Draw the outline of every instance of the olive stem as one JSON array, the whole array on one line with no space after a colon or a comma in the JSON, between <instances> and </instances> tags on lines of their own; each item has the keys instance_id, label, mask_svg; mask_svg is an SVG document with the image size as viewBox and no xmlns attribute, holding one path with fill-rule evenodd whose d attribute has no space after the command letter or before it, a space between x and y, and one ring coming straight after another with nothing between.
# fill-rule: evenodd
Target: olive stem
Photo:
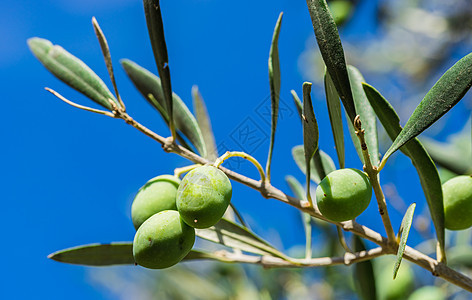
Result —
<instances>
[{"instance_id":1,"label":"olive stem","mask_svg":"<svg viewBox=\"0 0 472 300\"><path fill-rule=\"evenodd\" d=\"M194 164L192 165L191 165L179 168L174 169L174 176L180 178L180 176L184 173L188 172L202 165L198 164Z\"/></svg>"},{"instance_id":2,"label":"olive stem","mask_svg":"<svg viewBox=\"0 0 472 300\"><path fill-rule=\"evenodd\" d=\"M376 257L385 254L395 254L396 251L384 236L373 230L352 220L340 223L327 220L319 211L316 206L312 207L303 206L304 200L289 196L277 188L269 184L262 184L260 182L223 167L219 168L230 178L260 192L264 197L275 199L292 206L303 212L307 213L314 217L336 225L340 225L344 231L349 231L380 246L381 250L377 250ZM472 279L450 268L446 265L408 246L406 246L403 256L406 259L431 272L435 276L441 277L449 282L472 293ZM177 144L172 140L167 139L159 135L136 121L123 110L118 109L113 111L113 115L108 113L104 114L110 117L122 119L128 124L149 137L160 143L166 152L172 152L197 164L210 164L211 162L191 151ZM294 267L300 266L304 267L314 266L317 259L312 259L313 265L303 264L294 265ZM333 264L340 259L327 257L322 260L330 261ZM264 259L256 256L257 262L253 262L264 266ZM316 266L328 265L317 261ZM370 253L376 249L372 249L367 252ZM349 252L344 255L352 255ZM361 261L360 259L355 262Z\"/></svg>"},{"instance_id":3,"label":"olive stem","mask_svg":"<svg viewBox=\"0 0 472 300\"><path fill-rule=\"evenodd\" d=\"M354 120L354 124L355 132L360 142L361 147L364 159L364 170L367 174L369 178L375 194L377 200L379 211L381 217L387 234L388 242L394 244L392 245L397 245L395 234L388 214L385 197L379 182L379 173L377 169L372 165L368 148L365 139L365 131L362 129L361 124L360 116L358 114Z\"/></svg>"},{"instance_id":4,"label":"olive stem","mask_svg":"<svg viewBox=\"0 0 472 300\"><path fill-rule=\"evenodd\" d=\"M297 259L285 260L281 258L270 256L257 256L230 252L223 250L212 253L210 259L212 259L224 262L257 264L267 268L292 267L319 267L340 265L344 265L348 266L358 262L369 260L380 256L387 253L380 247L372 249L353 253L346 252L343 256L335 257L324 257L305 259Z\"/></svg>"},{"instance_id":5,"label":"olive stem","mask_svg":"<svg viewBox=\"0 0 472 300\"><path fill-rule=\"evenodd\" d=\"M218 158L213 165L218 168L219 168L222 163L227 159L231 157L241 157L251 162L258 170L260 174L261 178L261 182L265 182L266 177L264 171L264 170L261 165L255 158L248 154L244 152L236 151L227 151L227 152Z\"/></svg>"}]
</instances>

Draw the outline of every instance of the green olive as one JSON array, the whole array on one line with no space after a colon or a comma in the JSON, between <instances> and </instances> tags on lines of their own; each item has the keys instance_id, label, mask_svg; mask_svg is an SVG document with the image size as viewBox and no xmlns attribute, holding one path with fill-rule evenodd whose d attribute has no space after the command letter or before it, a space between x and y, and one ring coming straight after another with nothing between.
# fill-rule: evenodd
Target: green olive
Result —
<instances>
[{"instance_id":1,"label":"green olive","mask_svg":"<svg viewBox=\"0 0 472 300\"><path fill-rule=\"evenodd\" d=\"M372 188L368 177L362 172L356 169L341 169L329 173L320 183L316 190L316 197L317 205L321 213L327 218L332 221L340 222L354 219L364 211L369 205L372 194Z\"/></svg>"},{"instance_id":2,"label":"green olive","mask_svg":"<svg viewBox=\"0 0 472 300\"><path fill-rule=\"evenodd\" d=\"M232 188L231 183L225 174L220 170L213 166L201 166L189 172L183 179L177 191L177 201L176 199L177 208L183 220L189 225L196 228L207 228L217 223L221 218L225 212L230 202L232 193Z\"/></svg>"},{"instance_id":3,"label":"green olive","mask_svg":"<svg viewBox=\"0 0 472 300\"><path fill-rule=\"evenodd\" d=\"M453 178L449 180L442 185L443 190L445 217L445 227L450 230L461 230L466 229L472 226L472 176L462 175Z\"/></svg>"},{"instance_id":4,"label":"green olive","mask_svg":"<svg viewBox=\"0 0 472 300\"><path fill-rule=\"evenodd\" d=\"M413 271L408 262L403 261L398 271L396 278L393 280L393 267L395 263L395 259L390 256L386 257L386 256L376 261L375 269L377 276L376 275L377 298L380 300L405 300L414 286L415 280Z\"/></svg>"},{"instance_id":5,"label":"green olive","mask_svg":"<svg viewBox=\"0 0 472 300\"><path fill-rule=\"evenodd\" d=\"M151 179L144 186L140 188L134 199L131 209L131 215L134 227L138 229L145 220L157 213L166 210L176 210L176 197L177 189L180 183L180 179L171 175L162 175Z\"/></svg>"},{"instance_id":6,"label":"green olive","mask_svg":"<svg viewBox=\"0 0 472 300\"><path fill-rule=\"evenodd\" d=\"M174 265L181 261L191 250L195 241L195 230L183 222L180 217L179 212L174 210L166 210L153 215L139 227L135 235L133 245L133 255L136 263L144 267L152 269L163 269Z\"/></svg>"},{"instance_id":7,"label":"green olive","mask_svg":"<svg viewBox=\"0 0 472 300\"><path fill-rule=\"evenodd\" d=\"M409 296L408 300L445 300L446 296L444 290L438 287L434 286L424 286L416 290Z\"/></svg>"}]
</instances>

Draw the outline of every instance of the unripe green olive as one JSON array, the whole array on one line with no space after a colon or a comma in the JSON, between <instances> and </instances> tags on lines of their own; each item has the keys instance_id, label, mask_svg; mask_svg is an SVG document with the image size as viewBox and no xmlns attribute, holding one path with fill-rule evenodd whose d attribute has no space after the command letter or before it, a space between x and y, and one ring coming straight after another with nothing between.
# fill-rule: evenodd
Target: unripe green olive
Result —
<instances>
[{"instance_id":1,"label":"unripe green olive","mask_svg":"<svg viewBox=\"0 0 472 300\"><path fill-rule=\"evenodd\" d=\"M382 300L405 300L414 286L415 280L413 271L408 262L402 262L395 279L393 279L393 267L395 263L395 259L391 256L385 256L376 260L374 267L375 267L376 281L377 299Z\"/></svg>"},{"instance_id":2,"label":"unripe green olive","mask_svg":"<svg viewBox=\"0 0 472 300\"><path fill-rule=\"evenodd\" d=\"M153 215L142 224L136 232L133 244L133 255L136 263L144 267L152 269L160 269L169 267L174 265L181 261L191 250L195 241L195 230L182 221L178 211L172 210L166 210Z\"/></svg>"},{"instance_id":3,"label":"unripe green olive","mask_svg":"<svg viewBox=\"0 0 472 300\"><path fill-rule=\"evenodd\" d=\"M329 173L320 183L316 190L316 197L317 205L321 213L327 218L332 221L341 222L353 219L362 213L369 205L372 194L372 187L368 178L364 173L356 169L341 169Z\"/></svg>"},{"instance_id":4,"label":"unripe green olive","mask_svg":"<svg viewBox=\"0 0 472 300\"><path fill-rule=\"evenodd\" d=\"M177 191L177 201L176 199L177 208L183 220L189 225L196 228L207 228L217 223L221 218L225 212L230 202L232 193L232 187L230 182L226 175L220 170L213 166L201 166L189 172L183 179Z\"/></svg>"},{"instance_id":5,"label":"unripe green olive","mask_svg":"<svg viewBox=\"0 0 472 300\"><path fill-rule=\"evenodd\" d=\"M445 218L445 228L452 230L461 230L466 229L472 226L472 176L462 175L453 178L449 180L442 185L443 190Z\"/></svg>"},{"instance_id":6,"label":"unripe green olive","mask_svg":"<svg viewBox=\"0 0 472 300\"><path fill-rule=\"evenodd\" d=\"M444 290L438 287L434 286L424 286L416 290L409 296L408 300L445 300L446 296Z\"/></svg>"},{"instance_id":7,"label":"unripe green olive","mask_svg":"<svg viewBox=\"0 0 472 300\"><path fill-rule=\"evenodd\" d=\"M176 197L177 189L180 183L180 179L178 177L170 175L163 175L150 179L144 186L140 188L133 202L131 209L131 215L134 227L138 229L145 220L157 213L166 210L176 210Z\"/></svg>"}]
</instances>

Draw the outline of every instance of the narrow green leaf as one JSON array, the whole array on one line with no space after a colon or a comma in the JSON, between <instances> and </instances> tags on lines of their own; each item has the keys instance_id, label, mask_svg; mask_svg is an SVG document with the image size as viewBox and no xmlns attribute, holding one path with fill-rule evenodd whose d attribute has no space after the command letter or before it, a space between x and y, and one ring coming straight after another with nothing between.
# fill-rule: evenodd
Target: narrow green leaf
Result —
<instances>
[{"instance_id":1,"label":"narrow green leaf","mask_svg":"<svg viewBox=\"0 0 472 300\"><path fill-rule=\"evenodd\" d=\"M280 68L278 46L278 40L280 32L281 25L283 13L280 13L274 30L269 56L268 64L269 74L270 92L271 96L271 136L267 162L266 167L266 175L269 181L270 179L270 169L274 145L277 123L279 107L280 89L281 81Z\"/></svg>"},{"instance_id":2,"label":"narrow green leaf","mask_svg":"<svg viewBox=\"0 0 472 300\"><path fill-rule=\"evenodd\" d=\"M407 143L400 150L410 158L417 171L428 205L429 209L436 232L440 250L438 259L442 261L446 259L444 250L445 242L444 215L444 209L441 182L438 172L434 163L418 139L414 138ZM394 140L401 131L401 127L399 123L399 118L395 111L388 101L376 90L371 86L367 84L363 84L364 89L368 99L380 121L390 138Z\"/></svg>"},{"instance_id":3,"label":"narrow green leaf","mask_svg":"<svg viewBox=\"0 0 472 300\"><path fill-rule=\"evenodd\" d=\"M99 266L122 265L134 265L135 263L133 255L133 246L132 242L112 242L114 243L105 244L97 243L78 246L65 249L55 252L47 257L58 262L88 266ZM208 259L221 261L225 261L224 259L211 253L197 250L191 250L187 256L182 261L202 259Z\"/></svg>"},{"instance_id":4,"label":"narrow green leaf","mask_svg":"<svg viewBox=\"0 0 472 300\"><path fill-rule=\"evenodd\" d=\"M318 143L319 135L317 122L315 117L310 93L312 84L306 81L303 85L303 119L302 123L303 127L303 133L304 149L306 172L307 198L311 206L313 204L310 193L310 179L311 167L310 163L315 153L318 149Z\"/></svg>"},{"instance_id":5,"label":"narrow green leaf","mask_svg":"<svg viewBox=\"0 0 472 300\"><path fill-rule=\"evenodd\" d=\"M303 121L302 114L303 114L303 110L302 103L296 92L293 90L291 90L292 97L294 101L294 103L296 107L298 114L301 120Z\"/></svg>"},{"instance_id":6,"label":"narrow green leaf","mask_svg":"<svg viewBox=\"0 0 472 300\"><path fill-rule=\"evenodd\" d=\"M304 199L305 197L305 191L303 187L299 181L294 177L290 175L286 175L288 176L285 176L285 179L295 197L299 199Z\"/></svg>"},{"instance_id":7,"label":"narrow green leaf","mask_svg":"<svg viewBox=\"0 0 472 300\"><path fill-rule=\"evenodd\" d=\"M304 150L303 146L296 146L292 148L292 155L297 165L304 174L306 174L306 167L304 154ZM336 168L334 162L328 154L321 150L319 152L323 166L326 175L337 169ZM315 171L310 173L310 177L317 185L321 181L322 177L317 171L315 164L315 160L313 158L310 163L310 169Z\"/></svg>"},{"instance_id":8,"label":"narrow green leaf","mask_svg":"<svg viewBox=\"0 0 472 300\"><path fill-rule=\"evenodd\" d=\"M449 249L448 250L448 266L455 267L466 267L470 269L472 269L472 247L469 245L461 245L459 246L455 246Z\"/></svg>"},{"instance_id":9,"label":"narrow green leaf","mask_svg":"<svg viewBox=\"0 0 472 300\"><path fill-rule=\"evenodd\" d=\"M116 242L108 244L101 244L99 243L83 245L62 250L52 253L47 257L59 262L91 266L102 266L126 264L134 264L135 262L133 257L132 242Z\"/></svg>"},{"instance_id":10,"label":"narrow green leaf","mask_svg":"<svg viewBox=\"0 0 472 300\"><path fill-rule=\"evenodd\" d=\"M143 4L144 8L146 21L151 44L155 60L159 76L161 79L162 85L161 85L163 97L165 100L166 105L165 105L169 118L169 126L173 137L174 135L174 124L173 101L173 95L172 91L168 58L167 48L165 40L162 16L161 13L160 0L143 0Z\"/></svg>"},{"instance_id":11,"label":"narrow green leaf","mask_svg":"<svg viewBox=\"0 0 472 300\"><path fill-rule=\"evenodd\" d=\"M161 115L166 123L169 124L169 119L166 107L166 103L160 79L150 72L132 61L125 59L121 61L122 66L131 80L138 90L144 97ZM177 130L187 137L197 150L202 156L206 156L206 149L203 136L199 126L195 118L180 97L174 93L173 94L175 125ZM153 97L149 97L150 93Z\"/></svg>"},{"instance_id":12,"label":"narrow green leaf","mask_svg":"<svg viewBox=\"0 0 472 300\"><path fill-rule=\"evenodd\" d=\"M354 264L354 274L355 278L356 290L359 296L363 300L377 300L376 293L377 294L375 280L376 282L372 260L368 260ZM366 249L365 245L361 238L354 234L354 251L358 252L361 251L365 251Z\"/></svg>"},{"instance_id":13,"label":"narrow green leaf","mask_svg":"<svg viewBox=\"0 0 472 300\"><path fill-rule=\"evenodd\" d=\"M328 72L325 72L324 83L328 110L332 131L339 163L341 169L345 167L345 158L344 137L342 119L341 111L341 107L339 97L331 77Z\"/></svg>"},{"instance_id":14,"label":"narrow green leaf","mask_svg":"<svg viewBox=\"0 0 472 300\"><path fill-rule=\"evenodd\" d=\"M388 158L397 150L413 138L417 136L445 114L456 104L461 100L472 84L472 53L470 53L455 64L439 79L423 99L410 117L402 131L396 138L393 143L384 156L381 166L383 166Z\"/></svg>"},{"instance_id":15,"label":"narrow green leaf","mask_svg":"<svg viewBox=\"0 0 472 300\"><path fill-rule=\"evenodd\" d=\"M110 79L114 88L115 94L120 104L121 108L125 108L125 106L120 97L115 78L113 68L110 51L109 48L106 38L97 21L95 17L93 17L92 22L96 36L97 36L102 52Z\"/></svg>"},{"instance_id":16,"label":"narrow green leaf","mask_svg":"<svg viewBox=\"0 0 472 300\"><path fill-rule=\"evenodd\" d=\"M196 235L201 238L226 246L232 248L261 255L268 255L283 258L287 257L268 243L247 229L237 224L226 219L222 218L218 223L211 227L204 229L196 229Z\"/></svg>"},{"instance_id":17,"label":"narrow green leaf","mask_svg":"<svg viewBox=\"0 0 472 300\"><path fill-rule=\"evenodd\" d=\"M413 219L413 215L416 207L416 203L412 203L407 210L403 218L400 229L397 236L397 239L400 238L399 246L398 248L396 261L393 272L393 279L395 279L401 263L406 244L408 238L412 223ZM399 237L401 234L401 238Z\"/></svg>"},{"instance_id":18,"label":"narrow green leaf","mask_svg":"<svg viewBox=\"0 0 472 300\"><path fill-rule=\"evenodd\" d=\"M377 123L377 119L374 111L367 98L362 85L365 81L361 73L353 66L349 65L348 70L356 111L359 116L362 123L362 127L365 131L365 139L369 152L371 161L374 166L378 166L380 159L378 144ZM364 162L364 160L361 147L355 149L359 149L361 152L357 152L362 162ZM353 139L355 143L360 144L357 135Z\"/></svg>"},{"instance_id":19,"label":"narrow green leaf","mask_svg":"<svg viewBox=\"0 0 472 300\"><path fill-rule=\"evenodd\" d=\"M28 39L27 43L30 49L38 60L56 77L68 85L86 96L95 102L108 110L112 110L112 106L108 100L111 100L118 104L114 96L96 73L92 70L82 61L68 52L59 45L54 45L49 41L45 39L35 37Z\"/></svg>"},{"instance_id":20,"label":"narrow green leaf","mask_svg":"<svg viewBox=\"0 0 472 300\"><path fill-rule=\"evenodd\" d=\"M446 169L455 173L464 175L472 172L472 159L465 159L471 156L471 149L467 152L460 149L454 145L438 142L432 139L424 137L421 141L434 161L440 166Z\"/></svg>"},{"instance_id":21,"label":"narrow green leaf","mask_svg":"<svg viewBox=\"0 0 472 300\"><path fill-rule=\"evenodd\" d=\"M192 89L193 104L198 124L202 134L205 146L206 152L205 158L213 162L218 158L218 154L214 136L209 115L207 109L206 105L201 95L197 86L193 86Z\"/></svg>"},{"instance_id":22,"label":"narrow green leaf","mask_svg":"<svg viewBox=\"0 0 472 300\"><path fill-rule=\"evenodd\" d=\"M342 45L336 25L330 12L327 4L325 0L306 0L311 18L315 34L320 50L321 54L338 93L352 123L356 116L356 112L352 94Z\"/></svg>"}]
</instances>

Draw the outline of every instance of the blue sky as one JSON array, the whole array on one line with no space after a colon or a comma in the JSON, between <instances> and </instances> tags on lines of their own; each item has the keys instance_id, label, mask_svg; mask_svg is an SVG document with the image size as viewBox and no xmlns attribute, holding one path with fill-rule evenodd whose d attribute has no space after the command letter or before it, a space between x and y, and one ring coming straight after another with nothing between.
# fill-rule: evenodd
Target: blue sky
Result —
<instances>
[{"instance_id":1,"label":"blue sky","mask_svg":"<svg viewBox=\"0 0 472 300\"><path fill-rule=\"evenodd\" d=\"M4 243L0 250L4 258L0 294L0 298L96 299L104 297L101 291L89 285L88 268L61 264L49 260L45 257L56 250L87 243L133 240L134 231L130 218L130 206L135 193L147 180L157 175L172 173L174 168L186 165L186 161L173 154L165 154L159 145L123 122L81 111L62 103L44 90L46 86L55 89L71 100L93 106L91 102L50 75L26 48L26 39L35 36L49 39L82 59L110 86L98 43L91 25L91 17L95 16L108 39L119 89L132 117L162 135L167 135L168 131L158 115L134 88L119 65L119 59L128 58L156 73L155 66L148 38L141 1L122 0L78 1L33 1L19 0L0 3L0 35L4 41L0 49L0 74L3 123L0 132L3 139L2 162L3 216L0 220ZM290 90L294 89L300 94L304 79L298 69L298 59L310 39L314 43L313 32L305 1L249 1L182 0L178 1L163 1L162 6L170 63L173 89L191 107L191 86L197 84L207 104L218 145L234 150L246 150L262 162L266 161L270 130L266 122L269 92L267 61L273 28L280 11L284 12L280 43L282 79L281 104L283 110L278 126L272 171L273 184L288 192L283 176L291 173L303 182L303 176L291 158L291 148L302 143L301 127L290 97ZM234 182L233 202L242 212L256 232L285 249L303 242L303 232L297 211L274 200L263 199L257 192ZM411 198L424 202L417 178L409 175L412 171L405 159L398 157L399 167L395 172L386 172L385 181L400 180ZM320 127L322 149L335 157L329 124L323 99L317 99L314 105ZM373 200L367 213L359 218L360 223L375 227L381 223ZM359 34L366 30L359 25L367 23L372 1L365 1L360 9L366 9L363 19L354 19L351 31ZM347 154L348 167L362 168L353 149L350 145ZM247 163L230 165L257 179L258 173ZM255 129L257 142L249 143L240 135L243 128ZM393 211L392 215L394 226L398 228L401 215Z\"/></svg>"}]
</instances>

